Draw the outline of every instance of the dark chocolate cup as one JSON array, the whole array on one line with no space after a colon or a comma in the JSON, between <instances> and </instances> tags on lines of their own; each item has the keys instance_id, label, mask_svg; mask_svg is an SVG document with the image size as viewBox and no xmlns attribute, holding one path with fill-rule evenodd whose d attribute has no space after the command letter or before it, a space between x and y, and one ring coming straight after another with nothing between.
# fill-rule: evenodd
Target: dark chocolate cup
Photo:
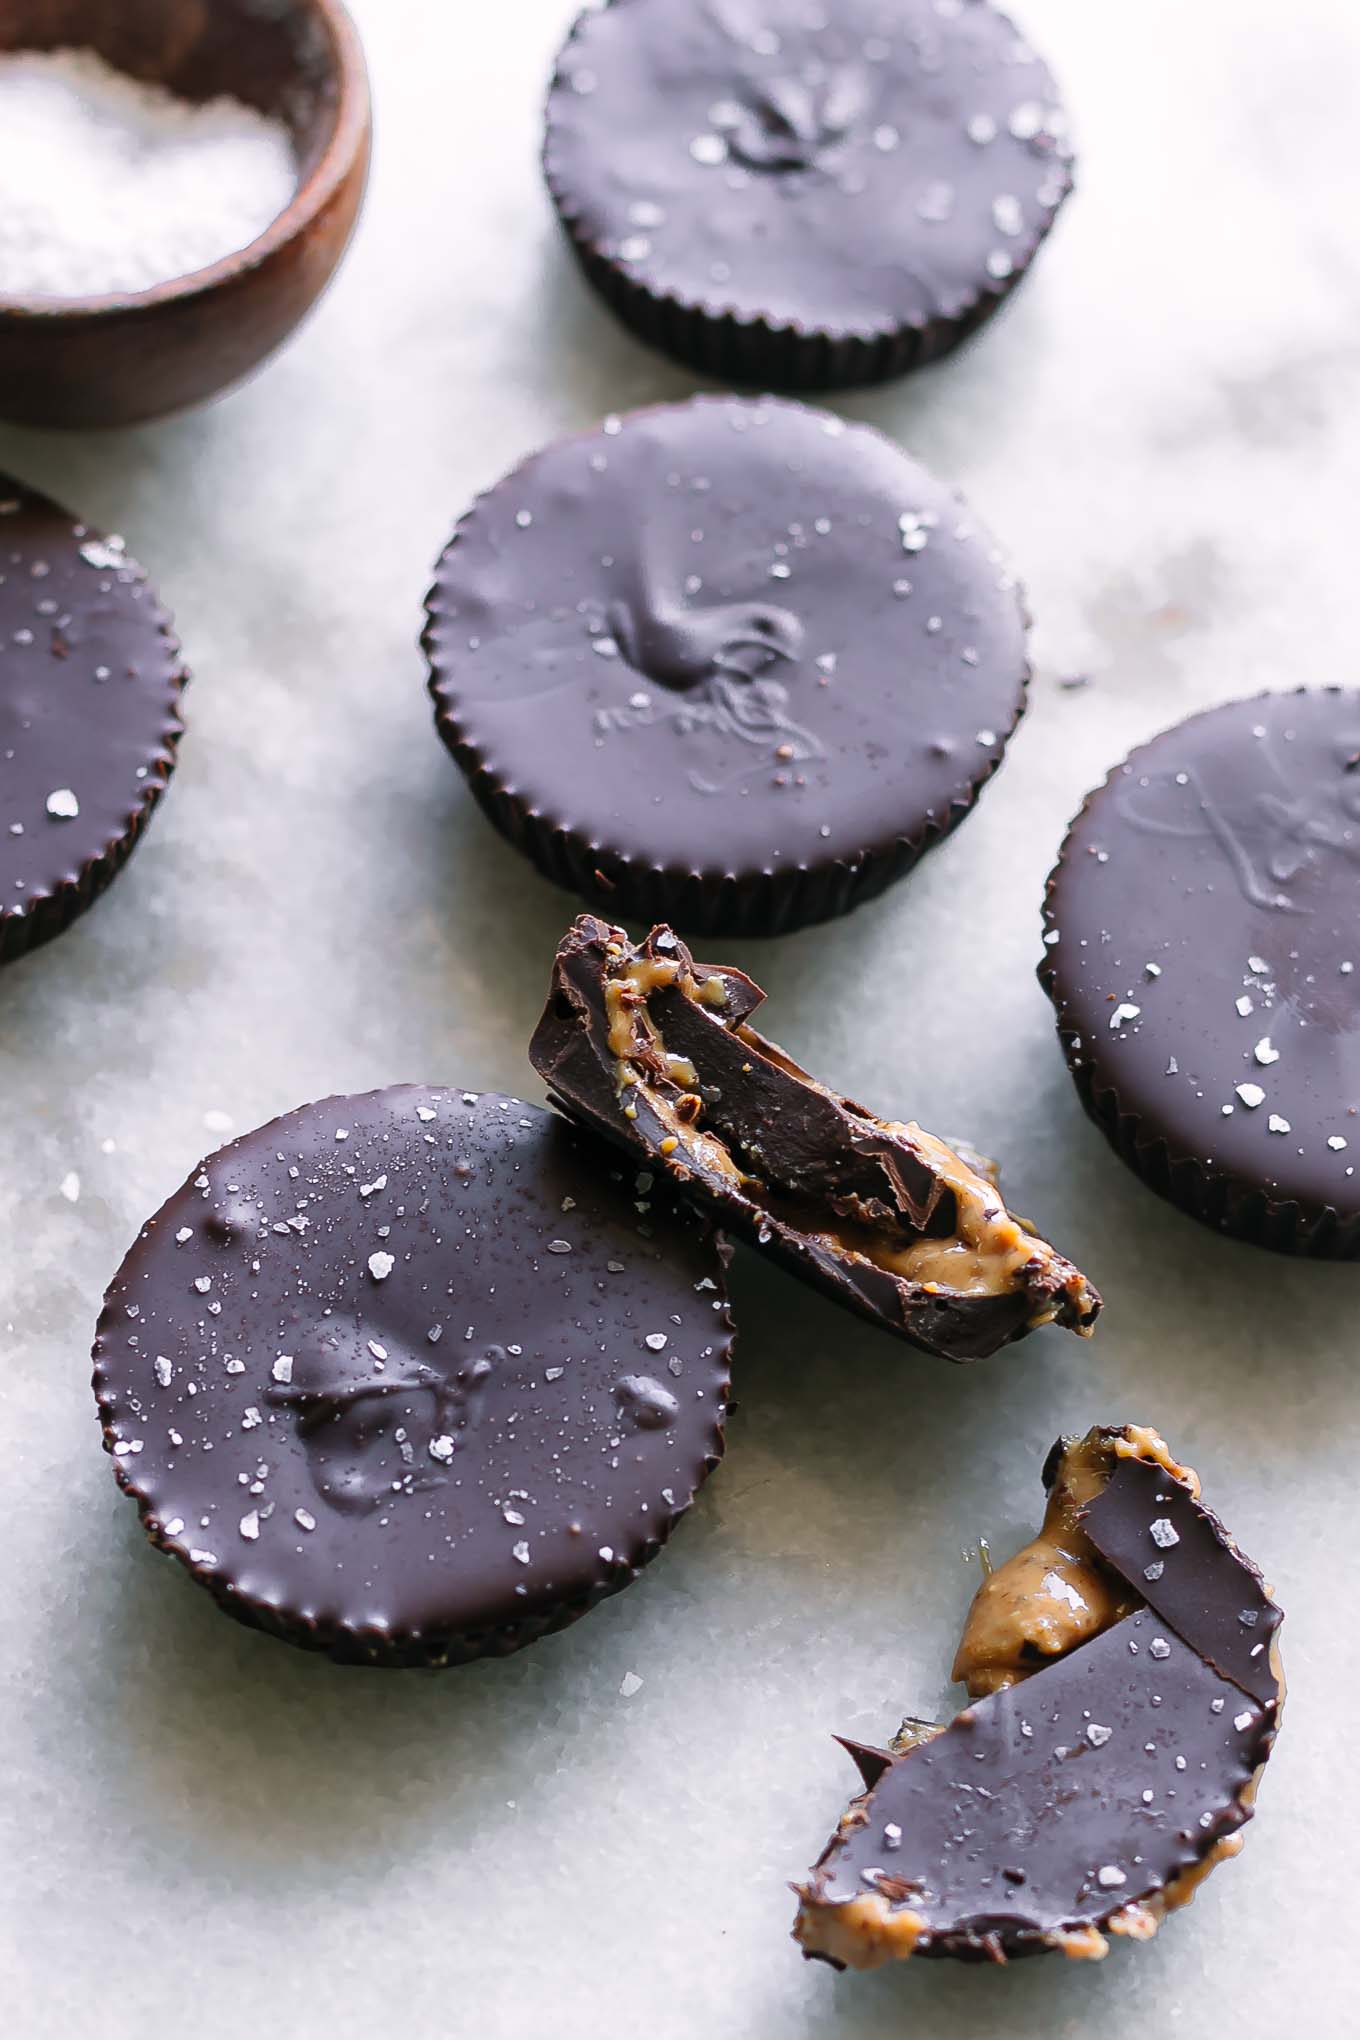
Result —
<instances>
[{"instance_id":1,"label":"dark chocolate cup","mask_svg":"<svg viewBox=\"0 0 1360 2040\"><path fill-rule=\"evenodd\" d=\"M1360 1259L1360 1210L1345 1212L1326 1200L1276 1196L1238 1169L1211 1164L1176 1137L1170 1126L1151 1123L1109 1073L1108 1060L1093 1052L1090 1030L1076 1021L1064 992L1060 945L1046 946L1058 930L1056 898L1066 872L1082 851L1078 838L1093 812L1098 812L1127 768L1142 764L1148 752L1168 738L1234 711L1261 712L1292 697L1268 694L1201 712L1141 746L1113 768L1087 798L1070 825L1045 889L1043 912L1046 948L1036 974L1055 1011L1059 1042L1083 1108L1121 1160L1149 1189L1185 1214L1226 1237L1282 1255L1336 1261ZM1344 689L1295 690L1295 698L1319 693L1342 698Z\"/></svg>"},{"instance_id":2,"label":"dark chocolate cup","mask_svg":"<svg viewBox=\"0 0 1360 2040\"><path fill-rule=\"evenodd\" d=\"M558 218L586 281L626 327L647 346L704 375L749 391L815 394L882 383L932 363L952 351L987 323L1023 280L1073 188L1072 157L1065 145L1054 147L1045 164L1046 197L1042 219L1004 247L1010 265L1003 276L991 273L980 261L971 285L944 302L897 317L887 310L878 318L809 321L781 315L776 307L740 308L720 288L687 292L648 279L637 266L617 256L586 216L589 209L561 159L557 131L558 108L573 104L572 64L600 9L592 6L577 19L558 58L547 100L542 172ZM1057 98L1051 75L1041 70L1046 95ZM1010 24L1001 10L988 6L998 24Z\"/></svg>"},{"instance_id":3,"label":"dark chocolate cup","mask_svg":"<svg viewBox=\"0 0 1360 2040\"><path fill-rule=\"evenodd\" d=\"M698 938L769 938L842 916L883 893L967 818L998 768L1028 705L1030 610L1023 590L1009 573L999 577L995 594L979 574L966 599L980 608L967 627L987 646L980 665L987 684L985 701L974 703L962 692L946 733L965 746L947 780L860 829L858 816L826 850L771 856L768 845L780 848L777 817L757 850L723 853L696 825L693 852L684 862L628 848L626 822L608 842L600 821L583 825L569 811L570 788L561 783L535 796L524 791L512 766L501 759L462 675L470 660L453 641L466 592L453 585L463 546L512 521L512 506L530 501L540 463L587 449L595 435L582 434L540 450L479 496L459 523L437 566L421 640L429 668L428 686L440 735L490 822L544 877L613 918L669 925ZM994 569L1002 556L959 496L920 469L882 434L778 397L767 399L778 426L804 432L813 420L899 459L951 514L960 514ZM731 410L758 411L761 401L707 394L680 405L652 407L607 421L605 446L625 443L616 435L663 428L670 421L705 423ZM862 625L855 651L868 661L908 658L905 638L882 647ZM947 636L958 637L964 625L950 609Z\"/></svg>"},{"instance_id":4,"label":"dark chocolate cup","mask_svg":"<svg viewBox=\"0 0 1360 2040\"><path fill-rule=\"evenodd\" d=\"M494 1094L459 1094L440 1085L326 1099L267 1123L206 1160L142 1229L107 1292L93 1347L93 1386L105 1451L148 1539L242 1625L338 1662L384 1668L439 1668L508 1654L566 1627L628 1586L666 1544L724 1454L736 1331L723 1277L732 1255L725 1238L687 1206L663 1192L634 1217L636 1193L609 1151L553 1114ZM389 1462L356 1512L334 1496L331 1466L343 1470L350 1445L333 1443L325 1453L326 1476L316 1483L300 1471L311 1445L345 1406L346 1353L366 1342L373 1362L463 1349L443 1318L490 1305L501 1285L480 1272L497 1255L500 1273L545 1253L554 1268L574 1269L573 1247L546 1232L583 1226L574 1249L584 1271L563 1289L561 1318L508 1302L504 1325L560 1340L564 1362L526 1388L490 1389L485 1424L468 1418L467 1498L407 1495L418 1512L355 1537L389 1501ZM676 1366L665 1374L704 1376L685 1412L673 1424L639 1424L631 1440L615 1436L606 1462L601 1383L642 1346L646 1320L680 1327L667 1332ZM523 1546L523 1606L495 1577L502 1541L526 1516L499 1513L507 1495L593 1510L608 1543L535 1566ZM265 1353L286 1336L316 1357L315 1330L335 1326L335 1359L324 1360L307 1391L319 1422L291 1414L262 1418ZM387 1290L357 1267L369 1239L392 1239L394 1264L380 1280L409 1284L409 1298L384 1322ZM326 1206L327 1222L283 1245L278 1196ZM438 1228L481 1225L477 1261L460 1263ZM232 1519L251 1504L241 1480L257 1459L268 1461L249 1497L262 1497L253 1532ZM534 1392L561 1396L551 1414L513 1426ZM600 1321L589 1345L566 1357L584 1310ZM547 1390L589 1353L589 1380ZM356 1440L360 1449L391 1449L384 1426ZM299 1568L286 1553L300 1526L310 1548ZM569 1479L555 1492L545 1471L567 1460ZM279 1515L264 1566L261 1521ZM198 1319L213 1284L221 1317ZM505 1363L522 1349L482 1339ZM439 1335L411 1331L439 1310ZM457 1296L449 1270L473 1271ZM456 1356L441 1370L449 1393L456 1375ZM615 1286L600 1318L605 1269ZM366 1165L383 1171L369 1186L359 1183ZM672 1438L676 1465L661 1471Z\"/></svg>"},{"instance_id":5,"label":"dark chocolate cup","mask_svg":"<svg viewBox=\"0 0 1360 2040\"><path fill-rule=\"evenodd\" d=\"M7 886L0 904L0 967L56 938L99 899L129 861L169 782L184 728L179 707L188 676L171 616L159 601L144 571L123 549L35 491L0 474L0 542L7 564L0 636L14 629L18 656L46 659L45 632L51 631L53 671L64 674L62 685L80 688L88 665L100 687L61 702L60 713L40 732L40 748L50 787L67 779L95 797L81 800L78 817L62 820L37 863L25 871L19 911ZM12 785L31 792L37 767L19 739ZM82 582L91 574L110 575L92 593ZM20 733L26 729L22 675L18 695ZM29 605L36 592L52 592L39 612Z\"/></svg>"}]
</instances>

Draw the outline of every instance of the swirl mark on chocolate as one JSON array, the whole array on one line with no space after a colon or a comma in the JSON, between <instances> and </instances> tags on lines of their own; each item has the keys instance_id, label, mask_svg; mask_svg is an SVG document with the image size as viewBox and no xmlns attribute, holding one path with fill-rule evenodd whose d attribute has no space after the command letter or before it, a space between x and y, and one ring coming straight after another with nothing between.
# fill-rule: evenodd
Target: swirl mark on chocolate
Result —
<instances>
[{"instance_id":1,"label":"swirl mark on chocolate","mask_svg":"<svg viewBox=\"0 0 1360 2040\"><path fill-rule=\"evenodd\" d=\"M747 103L733 101L714 110L714 124L725 137L730 154L750 170L778 174L814 171L830 174L869 109L871 97L868 79L859 67L838 66L814 78L781 75L760 83L752 82Z\"/></svg>"},{"instance_id":2,"label":"swirl mark on chocolate","mask_svg":"<svg viewBox=\"0 0 1360 2040\"><path fill-rule=\"evenodd\" d=\"M494 1345L466 1359L452 1379L426 1363L392 1353L378 1340L370 1341L364 1354L341 1358L339 1334L329 1330L298 1351L290 1380L271 1382L264 1395L274 1409L291 1411L319 1498L340 1513L362 1510L401 1493L411 1494L444 1485L455 1467L460 1433L476 1424L487 1385L505 1349Z\"/></svg>"},{"instance_id":3,"label":"swirl mark on chocolate","mask_svg":"<svg viewBox=\"0 0 1360 2040\"><path fill-rule=\"evenodd\" d=\"M682 699L660 704L646 695L596 712L595 725L601 735L673 722L681 735L709 731L770 752L772 763L804 762L826 756L822 742L789 714L789 691L781 681L765 677L778 662L797 660L805 637L802 622L791 610L758 601L740 601L688 610L672 604L648 587L634 602L616 601L609 613L610 628L629 667ZM716 794L728 789L744 768L739 766L723 780L692 768L687 777L696 792Z\"/></svg>"},{"instance_id":4,"label":"swirl mark on chocolate","mask_svg":"<svg viewBox=\"0 0 1360 2040\"><path fill-rule=\"evenodd\" d=\"M1198 766L1153 775L1124 790L1118 803L1130 825L1148 834L1217 843L1247 903L1266 912L1304 915L1314 910L1297 896L1298 885L1320 871L1325 853L1335 853L1360 867L1360 776L1354 773L1356 747L1348 742L1339 748L1335 777L1317 778L1296 790L1266 731L1257 740L1277 789L1239 794L1234 777L1226 773L1222 794L1211 789Z\"/></svg>"}]
</instances>

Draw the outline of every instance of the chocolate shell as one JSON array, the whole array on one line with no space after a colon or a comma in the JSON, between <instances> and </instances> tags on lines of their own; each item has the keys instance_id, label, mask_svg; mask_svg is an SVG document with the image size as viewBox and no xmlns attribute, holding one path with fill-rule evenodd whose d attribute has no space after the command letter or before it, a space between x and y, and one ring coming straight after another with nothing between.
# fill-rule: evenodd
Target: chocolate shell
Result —
<instances>
[{"instance_id":1,"label":"chocolate shell","mask_svg":"<svg viewBox=\"0 0 1360 2040\"><path fill-rule=\"evenodd\" d=\"M438 729L490 820L543 874L614 916L669 922L697 934L778 934L849 911L895 882L965 817L999 764L1025 704L1028 675L1025 605L999 551L959 497L878 432L793 403L706 397L633 414L537 453L473 506L438 566L425 638Z\"/></svg>"},{"instance_id":2,"label":"chocolate shell","mask_svg":"<svg viewBox=\"0 0 1360 2040\"><path fill-rule=\"evenodd\" d=\"M102 536L35 491L0 475L0 965L55 937L94 902L129 859L169 779L182 729L178 704L186 676L169 618L120 538Z\"/></svg>"},{"instance_id":3,"label":"chocolate shell","mask_svg":"<svg viewBox=\"0 0 1360 2040\"><path fill-rule=\"evenodd\" d=\"M215 1154L145 1228L108 1292L95 1346L95 1384L106 1449L150 1536L239 1620L344 1662L436 1666L513 1650L571 1621L628 1583L656 1553L722 1453L732 1331L722 1282L724 1251L699 1216L662 1193L648 1195L642 1219L630 1174L591 1139L515 1099L412 1086L309 1105Z\"/></svg>"},{"instance_id":4,"label":"chocolate shell","mask_svg":"<svg viewBox=\"0 0 1360 2040\"><path fill-rule=\"evenodd\" d=\"M869 1321L932 1354L958 1361L982 1358L1047 1322L1089 1333L1101 1300L1075 1268L1006 1210L993 1179L915 1125L883 1120L823 1086L747 1024L765 994L737 969L698 964L672 930L660 927L636 947L621 929L583 915L558 948L548 1005L530 1046L530 1059L563 1110L657 1166L730 1229Z\"/></svg>"},{"instance_id":5,"label":"chocolate shell","mask_svg":"<svg viewBox=\"0 0 1360 2040\"><path fill-rule=\"evenodd\" d=\"M1277 1728L1284 1692L1275 1635L1281 1615L1258 1573L1199 1499L1197 1477L1173 1462L1156 1433L1132 1426L1060 1443L1044 1533L979 1590L955 1669L976 1696L948 1727L911 1734L904 1748L857 1758L866 1783L799 1893L795 1936L807 1955L862 1969L918 1953L998 1962L1051 1949L1085 1960L1104 1956L1110 1934L1146 1940L1218 1862L1237 1853Z\"/></svg>"},{"instance_id":6,"label":"chocolate shell","mask_svg":"<svg viewBox=\"0 0 1360 2040\"><path fill-rule=\"evenodd\" d=\"M639 338L705 373L757 387L812 390L879 381L937 358L985 321L1023 277L1072 185L1065 122L1051 74L1008 17L985 0L843 0L816 8L796 0L632 0L583 13L561 55L548 102L544 166L550 193L587 279Z\"/></svg>"},{"instance_id":7,"label":"chocolate shell","mask_svg":"<svg viewBox=\"0 0 1360 2040\"><path fill-rule=\"evenodd\" d=\"M1125 1162L1155 1191L1203 1222L1240 1240L1294 1254L1341 1260L1360 1254L1360 693L1331 688L1270 695L1228 704L1191 718L1136 750L1089 799L1073 825L1047 888L1041 980L1055 1008L1061 1042L1085 1108Z\"/></svg>"}]
</instances>

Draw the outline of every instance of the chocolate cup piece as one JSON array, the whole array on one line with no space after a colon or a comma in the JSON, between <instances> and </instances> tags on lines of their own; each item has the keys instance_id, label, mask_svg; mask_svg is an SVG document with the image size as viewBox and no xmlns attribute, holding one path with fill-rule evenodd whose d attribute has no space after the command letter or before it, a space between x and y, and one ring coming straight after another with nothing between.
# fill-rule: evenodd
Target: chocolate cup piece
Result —
<instances>
[{"instance_id":1,"label":"chocolate cup piece","mask_svg":"<svg viewBox=\"0 0 1360 2040\"><path fill-rule=\"evenodd\" d=\"M1046 1321L1089 1332L1101 1301L1072 1265L1009 1219L994 1186L949 1149L913 1127L883 1121L824 1088L746 1023L765 995L738 970L697 964L672 930L661 928L635 948L624 931L583 915L558 948L548 1004L530 1047L530 1059L563 1109L663 1170L731 1230L866 1319L929 1353L955 1361L983 1358ZM951 1248L966 1225L960 1195L986 1208L992 1226L1003 1228L1008 1256L992 1282L985 1239L977 1261L958 1251L975 1289L951 1288ZM893 1267L872 1256L916 1247L930 1268ZM619 1054L619 1025L640 1025L635 1047ZM648 983L646 996L630 1004L634 982Z\"/></svg>"},{"instance_id":2,"label":"chocolate cup piece","mask_svg":"<svg viewBox=\"0 0 1360 2040\"><path fill-rule=\"evenodd\" d=\"M120 539L104 537L46 498L0 474L0 965L57 936L107 888L133 852L170 778L182 729L178 706L186 675L169 617Z\"/></svg>"},{"instance_id":3,"label":"chocolate cup piece","mask_svg":"<svg viewBox=\"0 0 1360 2040\"><path fill-rule=\"evenodd\" d=\"M706 374L761 388L821 390L880 381L938 358L989 318L1026 272L1071 187L1070 153L1053 77L1006 16L983 0L946 10L929 0L843 0L814 14L795 0L741 0L719 7L696 0L631 0L582 14L562 51L548 101L543 170L559 216L588 281L640 339Z\"/></svg>"},{"instance_id":4,"label":"chocolate cup piece","mask_svg":"<svg viewBox=\"0 0 1360 2040\"><path fill-rule=\"evenodd\" d=\"M1081 1514L1082 1528L1101 1558L1127 1581L1164 1623L1171 1624L1211 1666L1266 1708L1278 1697L1279 1679L1272 1666L1274 1638L1282 1617L1257 1568L1239 1552L1218 1518L1158 1465L1138 1457L1119 1460L1103 1491Z\"/></svg>"},{"instance_id":5,"label":"chocolate cup piece","mask_svg":"<svg viewBox=\"0 0 1360 2040\"><path fill-rule=\"evenodd\" d=\"M105 1445L149 1535L239 1620L345 1663L438 1666L511 1651L567 1624L631 1581L665 1541L723 1451L732 1329L722 1281L726 1250L694 1212L660 1192L640 1220L629 1174L590 1138L518 1100L409 1086L306 1106L215 1154L145 1228L108 1292L95 1346L95 1385Z\"/></svg>"},{"instance_id":6,"label":"chocolate cup piece","mask_svg":"<svg viewBox=\"0 0 1360 2040\"><path fill-rule=\"evenodd\" d=\"M1244 1242L1292 1254L1348 1260L1360 1257L1360 773L1360 692L1329 688L1260 696L1199 713L1135 750L1089 798L1071 828L1047 887L1041 981L1054 1006L1060 1040L1084 1106L1124 1162L1153 1190L1201 1222Z\"/></svg>"},{"instance_id":7,"label":"chocolate cup piece","mask_svg":"<svg viewBox=\"0 0 1360 2040\"><path fill-rule=\"evenodd\" d=\"M1188 1901L1202 1876L1239 1847L1238 1832L1253 1814L1257 1777L1273 1746L1284 1692L1274 1640L1280 1613L1216 1519L1159 1461L1115 1457L1107 1484L1081 1518L1098 1558L1135 1590L1128 1612L1070 1651L1010 1686L968 1704L949 1726L899 1757L859 1764L868 1788L851 1806L804 1886L795 1934L809 1956L861 1968L915 1953L998 1962L1051 1949L1088 1958L1103 1955L1109 1933L1148 1938L1168 1911ZM1170 1519L1179 1543L1149 1542L1149 1525ZM1149 1583L1145 1566L1180 1552L1181 1557ZM1122 1438L1138 1453L1137 1433L1101 1433L1111 1451ZM1238 1638L1254 1638L1244 1658Z\"/></svg>"},{"instance_id":8,"label":"chocolate cup piece","mask_svg":"<svg viewBox=\"0 0 1360 2040\"><path fill-rule=\"evenodd\" d=\"M999 764L1025 705L1028 676L1025 604L997 548L957 496L876 431L794 403L704 397L637 413L537 453L472 507L438 566L424 639L438 729L491 822L545 875L616 917L668 922L698 935L774 935L853 910L900 878L965 817Z\"/></svg>"}]
</instances>

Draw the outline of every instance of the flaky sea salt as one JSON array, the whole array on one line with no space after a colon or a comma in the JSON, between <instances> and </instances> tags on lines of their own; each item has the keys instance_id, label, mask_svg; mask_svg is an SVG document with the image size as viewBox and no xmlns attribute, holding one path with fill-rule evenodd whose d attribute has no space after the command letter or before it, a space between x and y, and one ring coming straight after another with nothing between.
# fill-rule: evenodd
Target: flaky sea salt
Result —
<instances>
[{"instance_id":1,"label":"flaky sea salt","mask_svg":"<svg viewBox=\"0 0 1360 2040\"><path fill-rule=\"evenodd\" d=\"M139 291L196 272L247 246L288 206L297 187L297 168L287 128L231 97L198 104L119 72L89 49L0 54L0 295L15 297L77 297Z\"/></svg>"}]
</instances>

